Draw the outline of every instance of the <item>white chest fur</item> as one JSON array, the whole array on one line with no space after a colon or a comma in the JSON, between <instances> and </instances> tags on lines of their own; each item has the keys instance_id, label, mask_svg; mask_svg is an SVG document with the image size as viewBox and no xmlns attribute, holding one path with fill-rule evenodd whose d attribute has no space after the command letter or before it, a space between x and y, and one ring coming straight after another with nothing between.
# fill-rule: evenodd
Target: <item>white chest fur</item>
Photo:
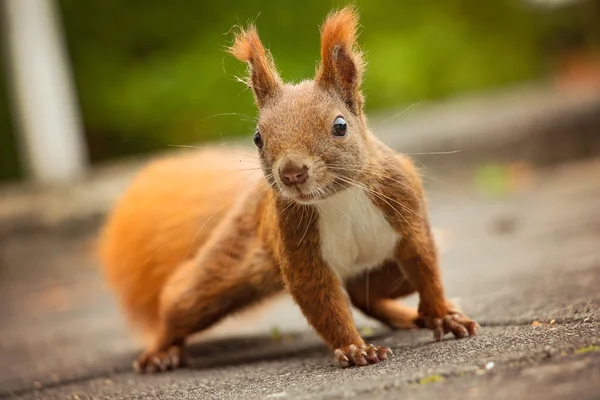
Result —
<instances>
[{"instance_id":1,"label":"white chest fur","mask_svg":"<svg viewBox=\"0 0 600 400\"><path fill-rule=\"evenodd\" d=\"M380 210L372 202L363 189L357 188L350 188L327 199L319 204L319 230L321 241L321 251L324 261L342 278L347 278L379 265L384 261L392 257L396 244L401 238L391 227Z\"/></svg>"}]
</instances>

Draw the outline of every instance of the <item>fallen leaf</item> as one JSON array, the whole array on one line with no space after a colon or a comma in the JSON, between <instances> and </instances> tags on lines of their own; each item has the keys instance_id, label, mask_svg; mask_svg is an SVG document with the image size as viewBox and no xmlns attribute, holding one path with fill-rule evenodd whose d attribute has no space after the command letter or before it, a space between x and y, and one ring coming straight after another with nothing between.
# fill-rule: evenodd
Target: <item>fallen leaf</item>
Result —
<instances>
[{"instance_id":1,"label":"fallen leaf","mask_svg":"<svg viewBox=\"0 0 600 400\"><path fill-rule=\"evenodd\" d=\"M370 327L370 326L366 326L362 328L361 333L362 336L369 336L373 334L374 332L373 328Z\"/></svg>"}]
</instances>

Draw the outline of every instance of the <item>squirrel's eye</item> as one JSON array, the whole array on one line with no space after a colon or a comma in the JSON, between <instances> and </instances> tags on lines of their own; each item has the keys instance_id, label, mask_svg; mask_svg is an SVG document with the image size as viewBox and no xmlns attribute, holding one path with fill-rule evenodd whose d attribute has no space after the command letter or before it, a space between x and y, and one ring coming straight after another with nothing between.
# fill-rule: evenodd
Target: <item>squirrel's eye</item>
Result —
<instances>
[{"instance_id":1,"label":"squirrel's eye","mask_svg":"<svg viewBox=\"0 0 600 400\"><path fill-rule=\"evenodd\" d=\"M333 128L333 132L334 136L342 137L346 135L347 133L347 125L345 120L341 117L337 117L334 122Z\"/></svg>"},{"instance_id":2,"label":"squirrel's eye","mask_svg":"<svg viewBox=\"0 0 600 400\"><path fill-rule=\"evenodd\" d=\"M254 135L253 139L254 143L258 149L262 149L263 145L263 142L259 131L257 130Z\"/></svg>"}]
</instances>

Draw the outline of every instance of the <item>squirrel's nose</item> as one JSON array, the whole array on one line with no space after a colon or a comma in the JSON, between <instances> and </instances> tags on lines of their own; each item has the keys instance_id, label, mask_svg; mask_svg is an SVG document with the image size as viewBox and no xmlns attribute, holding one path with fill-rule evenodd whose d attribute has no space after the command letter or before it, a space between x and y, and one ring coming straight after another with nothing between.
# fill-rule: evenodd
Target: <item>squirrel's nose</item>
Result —
<instances>
[{"instance_id":1,"label":"squirrel's nose","mask_svg":"<svg viewBox=\"0 0 600 400\"><path fill-rule=\"evenodd\" d=\"M304 165L301 166L291 162L283 164L279 169L279 174L282 181L286 186L292 186L306 182L308 175L308 166Z\"/></svg>"}]
</instances>

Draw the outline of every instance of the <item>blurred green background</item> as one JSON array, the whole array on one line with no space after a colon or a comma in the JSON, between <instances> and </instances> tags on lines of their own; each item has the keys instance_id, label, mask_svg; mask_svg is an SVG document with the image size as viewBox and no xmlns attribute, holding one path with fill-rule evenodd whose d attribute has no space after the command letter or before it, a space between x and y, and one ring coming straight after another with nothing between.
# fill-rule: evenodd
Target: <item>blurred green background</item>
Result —
<instances>
[{"instance_id":1,"label":"blurred green background","mask_svg":"<svg viewBox=\"0 0 600 400\"><path fill-rule=\"evenodd\" d=\"M170 145L181 145L236 135L252 136L255 112L250 92L234 78L245 73L245 67L223 51L231 40L231 25L256 20L262 39L271 50L284 80L295 81L312 77L319 54L319 25L330 9L348 3L341 1L262 2L254 0L226 0L215 2L180 0L58 0L92 162L166 149ZM585 1L554 9L534 7L520 0L483 1L479 0L409 1L355 1L361 13L362 32L359 40L369 62L364 87L369 112L384 108L404 107L414 102L440 98L462 92L496 87L515 82L534 80L550 76L561 53L571 46L589 46L598 38L597 2ZM0 180L16 179L21 173L7 100L6 79L0 79ZM0 78L7 72L0 68Z\"/></svg>"}]
</instances>

